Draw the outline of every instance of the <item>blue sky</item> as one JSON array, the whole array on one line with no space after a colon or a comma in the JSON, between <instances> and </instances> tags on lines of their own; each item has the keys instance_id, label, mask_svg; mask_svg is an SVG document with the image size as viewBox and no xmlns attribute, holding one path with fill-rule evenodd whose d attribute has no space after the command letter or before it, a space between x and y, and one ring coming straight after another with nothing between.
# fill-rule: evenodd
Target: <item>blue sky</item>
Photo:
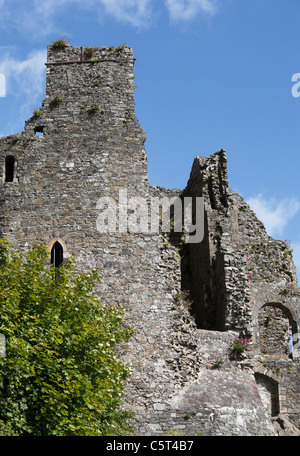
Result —
<instances>
[{"instance_id":1,"label":"blue sky","mask_svg":"<svg viewBox=\"0 0 300 456\"><path fill-rule=\"evenodd\" d=\"M40 106L45 94L45 74L46 46L56 39L67 37L73 46L115 46L125 43L134 49L136 83L138 88L135 92L136 114L147 135L146 145L150 183L171 188L184 188L195 155L207 156L223 148L227 151L230 187L241 194L251 204L273 238L290 240L294 249L294 259L300 272L300 196L299 192L300 142L300 87L296 85L300 75L300 52L299 41L300 19L300 0L84 0L0 0L0 136L17 133L23 130L25 120L31 116L34 109Z\"/></svg>"}]
</instances>

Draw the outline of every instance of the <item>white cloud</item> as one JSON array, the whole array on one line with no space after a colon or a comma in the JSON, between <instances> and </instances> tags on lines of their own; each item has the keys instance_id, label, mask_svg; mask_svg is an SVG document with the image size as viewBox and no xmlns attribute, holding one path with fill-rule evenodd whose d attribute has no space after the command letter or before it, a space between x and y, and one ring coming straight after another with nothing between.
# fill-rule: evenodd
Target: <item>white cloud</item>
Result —
<instances>
[{"instance_id":1,"label":"white cloud","mask_svg":"<svg viewBox=\"0 0 300 456\"><path fill-rule=\"evenodd\" d=\"M145 25L152 15L152 6L153 0L85 0L85 3L80 0L45 0L42 2L39 0L33 0L33 5L36 12L38 13L39 19L43 18L46 20L57 18L57 12L65 7L78 7L78 9L84 9L88 11L92 11L96 17L103 17L103 15L108 15L120 22L124 22L139 27Z\"/></svg>"},{"instance_id":2,"label":"white cloud","mask_svg":"<svg viewBox=\"0 0 300 456\"><path fill-rule=\"evenodd\" d=\"M60 31L57 24L61 15L62 7L75 2L72 0L44 0L40 2L36 0L3 0L0 4L0 27L7 30L15 29L20 32L20 31L29 36L33 39L37 39L50 33L59 33Z\"/></svg>"},{"instance_id":3,"label":"white cloud","mask_svg":"<svg viewBox=\"0 0 300 456\"><path fill-rule=\"evenodd\" d=\"M118 21L126 23L139 28L145 27L149 24L152 17L153 9L153 0L84 0L44 0L26 0L26 2L18 0L0 0L0 26L4 28L11 26L23 31L30 30L33 36L44 35L51 33L63 33L60 18L63 18L68 12L67 8L72 9L72 13L76 10L78 12L85 10L92 13L91 19L98 19L101 21L105 16L109 16ZM15 9L19 14L14 14Z\"/></svg>"},{"instance_id":4,"label":"white cloud","mask_svg":"<svg viewBox=\"0 0 300 456\"><path fill-rule=\"evenodd\" d=\"M291 219L296 215L300 208L300 204L299 200L293 197L280 200L276 200L275 198L266 199L260 194L247 200L247 202L251 207L258 217L264 224L267 231L270 236L278 235L282 235L286 226Z\"/></svg>"},{"instance_id":5,"label":"white cloud","mask_svg":"<svg viewBox=\"0 0 300 456\"><path fill-rule=\"evenodd\" d=\"M152 16L152 0L97 0L103 6L105 13L110 15L116 19L117 21L130 23L132 25L137 27L141 27L146 26L149 22Z\"/></svg>"},{"instance_id":6,"label":"white cloud","mask_svg":"<svg viewBox=\"0 0 300 456\"><path fill-rule=\"evenodd\" d=\"M23 60L18 60L10 55L9 51L6 51L3 55L3 48L2 48L0 64L0 72L5 75L7 91L7 94L13 94L18 95L18 93L24 94L30 94L30 96L37 91L40 95L44 78L46 57L46 50L38 50L31 53Z\"/></svg>"},{"instance_id":7,"label":"white cloud","mask_svg":"<svg viewBox=\"0 0 300 456\"><path fill-rule=\"evenodd\" d=\"M8 29L15 28L27 33L31 33L32 38L44 36L51 33L62 34L67 33L61 19L65 17L70 10L78 12L85 10L91 13L91 19L98 19L101 21L106 17L110 17L119 22L126 23L140 29L145 28L152 24L154 18L156 17L158 9L155 5L160 5L168 10L171 19L177 21L186 21L196 18L200 12L210 15L216 13L218 0L164 0L164 3L160 0L84 0L42 0L0 0L0 27Z\"/></svg>"},{"instance_id":8,"label":"white cloud","mask_svg":"<svg viewBox=\"0 0 300 456\"><path fill-rule=\"evenodd\" d=\"M0 47L0 53L1 57L0 62L0 73L4 75L6 87L6 97L11 96L18 100L18 109L15 117L16 123L28 115L28 110L31 109L31 114L36 104L44 94L45 88L45 72L46 50L37 50L31 53L23 60L19 60L11 55L13 51L10 48Z\"/></svg>"},{"instance_id":9,"label":"white cloud","mask_svg":"<svg viewBox=\"0 0 300 456\"><path fill-rule=\"evenodd\" d=\"M216 0L165 0L165 3L170 15L171 19L175 21L187 21L195 18L200 13L204 13L212 15L217 11L217 7Z\"/></svg>"}]
</instances>

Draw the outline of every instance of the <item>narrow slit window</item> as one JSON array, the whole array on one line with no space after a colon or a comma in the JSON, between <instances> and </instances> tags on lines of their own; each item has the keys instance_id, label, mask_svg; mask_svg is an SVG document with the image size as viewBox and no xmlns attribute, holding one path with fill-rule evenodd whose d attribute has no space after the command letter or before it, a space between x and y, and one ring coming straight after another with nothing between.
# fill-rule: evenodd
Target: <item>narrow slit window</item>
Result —
<instances>
[{"instance_id":1,"label":"narrow slit window","mask_svg":"<svg viewBox=\"0 0 300 456\"><path fill-rule=\"evenodd\" d=\"M15 164L15 160L13 156L7 156L5 162L5 182L13 182L14 176Z\"/></svg>"},{"instance_id":2,"label":"narrow slit window","mask_svg":"<svg viewBox=\"0 0 300 456\"><path fill-rule=\"evenodd\" d=\"M53 266L55 267L59 267L63 262L63 248L61 244L57 241L56 241L53 246L51 250L51 264L55 265Z\"/></svg>"}]
</instances>

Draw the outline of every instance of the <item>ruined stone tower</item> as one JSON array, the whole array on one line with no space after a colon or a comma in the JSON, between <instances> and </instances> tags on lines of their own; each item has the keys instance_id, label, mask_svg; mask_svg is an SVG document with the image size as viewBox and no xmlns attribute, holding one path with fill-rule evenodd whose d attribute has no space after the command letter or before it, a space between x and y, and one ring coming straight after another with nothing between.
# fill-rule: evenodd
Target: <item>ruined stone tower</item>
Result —
<instances>
[{"instance_id":1,"label":"ruined stone tower","mask_svg":"<svg viewBox=\"0 0 300 456\"><path fill-rule=\"evenodd\" d=\"M135 326L136 333L128 344L120 347L119 355L131 364L132 375L126 387L125 406L135 412L135 435L169 435L174 432L189 435L299 435L300 419L299 348L300 298L295 269L289 246L268 236L264 227L240 195L230 190L228 183L226 153L222 150L208 157L196 157L185 189L170 190L149 185L144 144L146 137L136 118L134 108L133 51L125 46L110 49L48 46L46 96L42 105L26 123L22 133L0 139L0 159L2 163L2 176L0 196L0 236L9 238L14 246L26 249L39 242L47 242L50 258L58 264L73 253L81 269L99 268L102 272L102 282L97 290L103 301L125 306L126 320ZM169 233L113 230L101 231L97 228L100 201L109 198L117 202L122 190L128 196L148 201L152 198L204 198L204 237L200 243L186 243L184 234L174 232ZM236 338L247 340L247 349L238 357L231 349ZM293 340L293 352L288 348Z\"/></svg>"}]
</instances>

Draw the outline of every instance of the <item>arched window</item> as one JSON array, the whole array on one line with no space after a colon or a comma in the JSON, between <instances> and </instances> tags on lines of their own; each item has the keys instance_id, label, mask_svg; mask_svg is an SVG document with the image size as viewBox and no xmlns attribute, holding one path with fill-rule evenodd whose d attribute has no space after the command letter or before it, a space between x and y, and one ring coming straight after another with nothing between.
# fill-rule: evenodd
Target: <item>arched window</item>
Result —
<instances>
[{"instance_id":1,"label":"arched window","mask_svg":"<svg viewBox=\"0 0 300 456\"><path fill-rule=\"evenodd\" d=\"M14 176L15 164L15 160L13 156L7 156L5 160L5 182L13 182Z\"/></svg>"},{"instance_id":2,"label":"arched window","mask_svg":"<svg viewBox=\"0 0 300 456\"><path fill-rule=\"evenodd\" d=\"M56 241L53 245L51 251L51 264L55 265L53 266L55 267L59 267L63 262L63 248L60 242Z\"/></svg>"}]
</instances>

